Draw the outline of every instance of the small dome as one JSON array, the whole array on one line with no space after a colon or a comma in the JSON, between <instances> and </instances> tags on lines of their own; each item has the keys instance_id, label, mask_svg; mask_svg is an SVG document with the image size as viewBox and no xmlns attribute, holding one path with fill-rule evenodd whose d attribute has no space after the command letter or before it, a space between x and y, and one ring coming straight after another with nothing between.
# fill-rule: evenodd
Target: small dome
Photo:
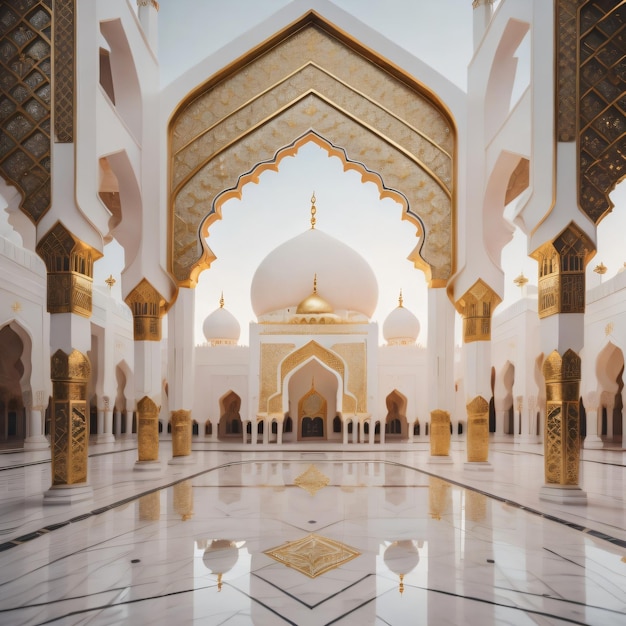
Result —
<instances>
[{"instance_id":1,"label":"small dome","mask_svg":"<svg viewBox=\"0 0 626 626\"><path fill-rule=\"evenodd\" d=\"M314 285L313 292L298 305L296 312L296 314L303 315L308 315L312 314L315 315L333 313L333 308L329 303L317 293L317 275L314 278Z\"/></svg>"},{"instance_id":2,"label":"small dome","mask_svg":"<svg viewBox=\"0 0 626 626\"><path fill-rule=\"evenodd\" d=\"M400 293L399 304L386 318L383 325L383 336L389 345L410 345L415 344L420 331L420 323L416 316L410 311L403 306L402 297Z\"/></svg>"},{"instance_id":3,"label":"small dome","mask_svg":"<svg viewBox=\"0 0 626 626\"><path fill-rule=\"evenodd\" d=\"M203 332L207 342L211 345L236 345L240 336L240 324L232 314L224 308L224 301L223 296L220 300L220 307L207 316L203 324Z\"/></svg>"}]
</instances>

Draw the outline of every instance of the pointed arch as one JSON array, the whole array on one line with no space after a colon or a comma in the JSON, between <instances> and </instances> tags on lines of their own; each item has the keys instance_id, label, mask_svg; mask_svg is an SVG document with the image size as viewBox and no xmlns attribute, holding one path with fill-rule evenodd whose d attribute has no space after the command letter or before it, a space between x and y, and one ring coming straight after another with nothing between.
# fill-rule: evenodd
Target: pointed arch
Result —
<instances>
[{"instance_id":1,"label":"pointed arch","mask_svg":"<svg viewBox=\"0 0 626 626\"><path fill-rule=\"evenodd\" d=\"M422 245L412 260L424 271L432 286L444 286L454 269L454 217L456 126L445 104L428 88L355 41L313 12L308 14L208 80L185 97L173 113L169 129L170 189L170 269L180 286L194 286L200 271L210 265L212 254L201 235L219 215L221 202L240 193L243 183L256 179L263 169L276 168L280 158L296 150L300 141L315 141L343 159L347 168L357 167L365 178L376 181L382 194L398 193L406 208L404 216L424 230Z\"/></svg>"}]
</instances>

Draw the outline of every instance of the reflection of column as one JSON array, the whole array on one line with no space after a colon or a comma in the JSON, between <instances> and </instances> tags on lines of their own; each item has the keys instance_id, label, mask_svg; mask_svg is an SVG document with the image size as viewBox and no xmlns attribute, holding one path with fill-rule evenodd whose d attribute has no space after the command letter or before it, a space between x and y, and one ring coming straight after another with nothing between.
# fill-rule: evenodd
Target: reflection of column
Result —
<instances>
[{"instance_id":1,"label":"reflection of column","mask_svg":"<svg viewBox=\"0 0 626 626\"><path fill-rule=\"evenodd\" d=\"M467 435L467 459L466 468L471 469L492 469L488 461L489 437L489 425L488 420L489 404L482 396L478 396L466 405L468 418Z\"/></svg>"},{"instance_id":2,"label":"reflection of column","mask_svg":"<svg viewBox=\"0 0 626 626\"><path fill-rule=\"evenodd\" d=\"M98 430L97 443L111 443L115 441L112 431L113 426L112 415L109 399L107 396L102 399L102 408L98 408Z\"/></svg>"},{"instance_id":3,"label":"reflection of column","mask_svg":"<svg viewBox=\"0 0 626 626\"><path fill-rule=\"evenodd\" d=\"M342 424L343 442L344 445L348 444L348 424L347 420L342 420Z\"/></svg>"},{"instance_id":4,"label":"reflection of column","mask_svg":"<svg viewBox=\"0 0 626 626\"><path fill-rule=\"evenodd\" d=\"M606 414L606 436L608 442L612 442L613 438L613 414L615 402L613 395L605 394L610 397L608 397L605 402Z\"/></svg>"},{"instance_id":5,"label":"reflection of column","mask_svg":"<svg viewBox=\"0 0 626 626\"><path fill-rule=\"evenodd\" d=\"M603 446L603 442L601 438L598 434L598 394L595 392L589 392L584 398L584 402L586 413L586 436L583 443L583 447L587 449L601 449Z\"/></svg>"},{"instance_id":6,"label":"reflection of column","mask_svg":"<svg viewBox=\"0 0 626 626\"><path fill-rule=\"evenodd\" d=\"M160 499L161 491L155 491L139 497L138 508L139 521L159 521L160 517Z\"/></svg>"},{"instance_id":7,"label":"reflection of column","mask_svg":"<svg viewBox=\"0 0 626 626\"><path fill-rule=\"evenodd\" d=\"M90 498L92 494L91 488L87 486L88 440L87 404L86 399L87 384L91 371L90 363L86 356L76 350L67 355L61 350L57 350L52 357L51 376L53 387L51 435L52 488L44 494L44 501L50 503L61 501L68 503ZM65 490L74 486L79 488L72 492Z\"/></svg>"},{"instance_id":8,"label":"reflection of column","mask_svg":"<svg viewBox=\"0 0 626 626\"><path fill-rule=\"evenodd\" d=\"M546 483L539 494L542 499L576 503L586 502L586 494L578 487L580 446L579 423L579 390L581 374L581 360L575 352L568 350L562 357L554 350L544 362L543 371L546 383L546 392L547 404L545 432L545 475Z\"/></svg>"},{"instance_id":9,"label":"reflection of column","mask_svg":"<svg viewBox=\"0 0 626 626\"><path fill-rule=\"evenodd\" d=\"M187 521L193 517L193 488L191 480L187 480L175 484L173 488L173 506L176 513L181 516L181 521Z\"/></svg>"},{"instance_id":10,"label":"reflection of column","mask_svg":"<svg viewBox=\"0 0 626 626\"><path fill-rule=\"evenodd\" d=\"M115 409L113 415L113 430L115 435L119 436L121 432L121 412L117 409Z\"/></svg>"}]
</instances>

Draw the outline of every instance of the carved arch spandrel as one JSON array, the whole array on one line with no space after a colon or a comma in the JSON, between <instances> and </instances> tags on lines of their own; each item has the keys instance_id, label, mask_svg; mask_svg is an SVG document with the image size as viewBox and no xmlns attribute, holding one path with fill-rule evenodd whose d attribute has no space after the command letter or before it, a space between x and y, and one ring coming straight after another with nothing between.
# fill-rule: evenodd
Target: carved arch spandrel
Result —
<instances>
[{"instance_id":1,"label":"carved arch spandrel","mask_svg":"<svg viewBox=\"0 0 626 626\"><path fill-rule=\"evenodd\" d=\"M243 184L258 177L262 169L276 169L281 151L296 145L305 136L312 141L316 135L328 146L345 148L344 163L359 163L364 176L374 176L382 194L393 193L404 196L405 216L413 221L424 236L421 249L413 252L412 259L423 270L432 286L444 286L454 269L454 195L456 134L454 124L445 106L426 88L352 41L311 12L285 33L281 33L263 49L255 51L201 86L179 105L170 125L170 268L179 285L193 286L201 270L209 266L214 258L202 238L213 220L220 218L220 204L233 195L240 195Z\"/></svg>"}]
</instances>

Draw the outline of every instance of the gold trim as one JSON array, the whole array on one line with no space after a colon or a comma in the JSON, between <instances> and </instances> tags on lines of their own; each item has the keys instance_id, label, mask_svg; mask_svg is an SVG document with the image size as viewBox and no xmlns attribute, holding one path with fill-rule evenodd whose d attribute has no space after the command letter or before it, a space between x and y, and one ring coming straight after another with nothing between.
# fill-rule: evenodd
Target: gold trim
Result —
<instances>
[{"instance_id":1,"label":"gold trim","mask_svg":"<svg viewBox=\"0 0 626 626\"><path fill-rule=\"evenodd\" d=\"M172 457L187 456L191 455L191 439L192 435L191 410L177 410L171 412L172 438Z\"/></svg>"},{"instance_id":2,"label":"gold trim","mask_svg":"<svg viewBox=\"0 0 626 626\"><path fill-rule=\"evenodd\" d=\"M320 490L327 486L330 481L329 477L324 474L314 465L310 465L306 470L297 476L294 480L294 484L307 491L313 496Z\"/></svg>"}]
</instances>

